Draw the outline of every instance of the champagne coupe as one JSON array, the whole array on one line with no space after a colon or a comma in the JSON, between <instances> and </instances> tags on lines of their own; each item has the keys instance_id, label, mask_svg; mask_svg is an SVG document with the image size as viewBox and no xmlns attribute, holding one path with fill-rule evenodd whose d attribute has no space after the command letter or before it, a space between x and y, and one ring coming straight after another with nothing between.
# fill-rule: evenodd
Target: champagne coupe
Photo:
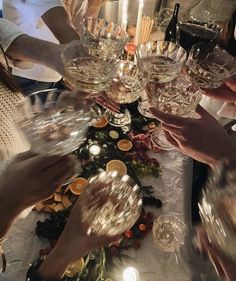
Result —
<instances>
[{"instance_id":1,"label":"champagne coupe","mask_svg":"<svg viewBox=\"0 0 236 281\"><path fill-rule=\"evenodd\" d=\"M115 171L111 172L103 172L90 179L89 184L84 192L80 197L80 204L81 208L82 222L88 227L87 234L106 235L111 236L118 235L131 228L138 219L140 215L142 203L139 194L139 188L128 175L121 176Z\"/></svg>"},{"instance_id":2,"label":"champagne coupe","mask_svg":"<svg viewBox=\"0 0 236 281\"><path fill-rule=\"evenodd\" d=\"M160 247L163 251L170 252L174 252L176 251L184 244L185 238L187 231L185 224L177 217L173 215L161 215L154 221L152 230L154 241L154 243Z\"/></svg>"},{"instance_id":3,"label":"champagne coupe","mask_svg":"<svg viewBox=\"0 0 236 281\"><path fill-rule=\"evenodd\" d=\"M221 31L221 27L220 26L210 22L190 21L183 21L177 24L177 38L178 44L180 44L185 50L189 52L191 50L192 46L196 44L201 42L206 44L216 39Z\"/></svg>"},{"instance_id":4,"label":"champagne coupe","mask_svg":"<svg viewBox=\"0 0 236 281\"><path fill-rule=\"evenodd\" d=\"M185 268L185 264L184 266L182 255L180 250L185 241L187 234L187 228L185 224L177 216L170 214L166 215L161 215L154 221L152 231L154 242L159 248L165 252L170 252L171 255L168 263L175 267L177 266L179 271L180 267L184 272ZM173 256L171 253L175 254L174 255Z\"/></svg>"},{"instance_id":5,"label":"champagne coupe","mask_svg":"<svg viewBox=\"0 0 236 281\"><path fill-rule=\"evenodd\" d=\"M108 96L116 102L120 104L128 104L133 102L139 99L140 95L144 92L144 80L135 63L129 61L125 61L121 60L118 66L118 70L116 76L112 81L112 85L106 92ZM106 110L105 115L109 123L114 126L119 127L123 127L131 123L131 116L128 110L125 107L123 112L115 113L109 110Z\"/></svg>"},{"instance_id":6,"label":"champagne coupe","mask_svg":"<svg viewBox=\"0 0 236 281\"><path fill-rule=\"evenodd\" d=\"M235 237L236 233L236 162L228 162L224 161L218 165L218 166L213 172L209 180L203 193L202 199L199 205L200 213L202 220L203 225L211 242L227 256L235 261L236 261L236 241Z\"/></svg>"},{"instance_id":7,"label":"champagne coupe","mask_svg":"<svg viewBox=\"0 0 236 281\"><path fill-rule=\"evenodd\" d=\"M32 150L37 153L42 154L46 153L50 155L65 155L70 153L75 150L85 141L87 132L91 119L90 114L90 110L86 109L77 109L77 104L79 101L75 98L71 92L65 92L55 89L48 89L36 92L35 92L25 98L23 102L18 107L15 120L28 139Z\"/></svg>"},{"instance_id":8,"label":"champagne coupe","mask_svg":"<svg viewBox=\"0 0 236 281\"><path fill-rule=\"evenodd\" d=\"M79 55L78 49L79 47L76 48L76 42L72 42L64 51L62 57L64 61L67 74L67 78L71 84L75 86L82 91L96 94L105 90L111 85L111 82L116 73L118 59L122 53L124 47L128 41L128 34L117 25L109 23L102 19L96 18L87 18L82 22L80 33L82 46L88 50L88 55L83 56Z\"/></svg>"},{"instance_id":9,"label":"champagne coupe","mask_svg":"<svg viewBox=\"0 0 236 281\"><path fill-rule=\"evenodd\" d=\"M209 50L208 54L205 55L206 44L202 43L197 43L199 44L194 45L191 50L189 54L188 61L187 59L186 66L187 74L193 83L199 87L211 89L220 87L225 81L236 73L236 59L232 56L225 50L217 46L213 50Z\"/></svg>"},{"instance_id":10,"label":"champagne coupe","mask_svg":"<svg viewBox=\"0 0 236 281\"><path fill-rule=\"evenodd\" d=\"M171 81L175 79L179 74L185 61L187 56L186 51L182 47L171 42L165 41L155 41L153 42L148 42L139 46L136 53L138 67L146 80L152 83L166 83ZM148 105L146 97L141 102L138 107L140 113L147 117L148 112L147 107Z\"/></svg>"},{"instance_id":11,"label":"champagne coupe","mask_svg":"<svg viewBox=\"0 0 236 281\"><path fill-rule=\"evenodd\" d=\"M151 98L151 105L160 111L166 113L178 116L187 117L194 117L195 111L197 106L201 99L201 90L197 87L189 80L187 76L181 75L174 80L168 83L164 84L149 83L147 88L150 92ZM166 139L164 131L160 125L152 133L151 138L154 143L160 148L164 150L172 150L173 147Z\"/></svg>"}]
</instances>

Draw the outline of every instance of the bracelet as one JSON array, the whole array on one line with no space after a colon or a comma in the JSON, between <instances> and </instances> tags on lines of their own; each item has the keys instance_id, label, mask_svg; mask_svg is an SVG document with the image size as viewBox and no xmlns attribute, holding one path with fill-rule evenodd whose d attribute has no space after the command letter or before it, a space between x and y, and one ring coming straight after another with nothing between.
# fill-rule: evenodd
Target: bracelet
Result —
<instances>
[{"instance_id":1,"label":"bracelet","mask_svg":"<svg viewBox=\"0 0 236 281\"><path fill-rule=\"evenodd\" d=\"M0 241L0 253L2 261L2 265L1 272L5 272L6 270L7 263L6 261L6 257L3 250L2 245L3 241L5 240L5 236L1 238Z\"/></svg>"}]
</instances>

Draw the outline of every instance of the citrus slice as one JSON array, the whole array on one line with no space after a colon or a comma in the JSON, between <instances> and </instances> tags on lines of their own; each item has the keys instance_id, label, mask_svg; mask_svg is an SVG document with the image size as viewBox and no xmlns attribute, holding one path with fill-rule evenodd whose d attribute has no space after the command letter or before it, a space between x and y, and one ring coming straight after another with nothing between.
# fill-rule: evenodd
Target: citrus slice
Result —
<instances>
[{"instance_id":1,"label":"citrus slice","mask_svg":"<svg viewBox=\"0 0 236 281\"><path fill-rule=\"evenodd\" d=\"M95 128L102 128L107 126L108 122L105 116L102 116L94 122L93 125Z\"/></svg>"},{"instance_id":2,"label":"citrus slice","mask_svg":"<svg viewBox=\"0 0 236 281\"><path fill-rule=\"evenodd\" d=\"M123 175L127 174L127 168L126 166L122 161L118 160L113 160L109 161L106 165L106 171L109 172L117 171L118 173L119 174L123 176Z\"/></svg>"},{"instance_id":3,"label":"citrus slice","mask_svg":"<svg viewBox=\"0 0 236 281\"><path fill-rule=\"evenodd\" d=\"M75 195L80 195L85 189L88 183L86 179L84 178L76 178L69 186L71 192Z\"/></svg>"},{"instance_id":4,"label":"citrus slice","mask_svg":"<svg viewBox=\"0 0 236 281\"><path fill-rule=\"evenodd\" d=\"M72 277L81 272L84 266L84 259L82 258L73 263L68 266L65 272L65 275L69 277Z\"/></svg>"},{"instance_id":5,"label":"citrus slice","mask_svg":"<svg viewBox=\"0 0 236 281\"><path fill-rule=\"evenodd\" d=\"M133 146L132 142L131 141L126 139L121 139L123 140L118 141L117 146L121 151L129 151Z\"/></svg>"},{"instance_id":6,"label":"citrus slice","mask_svg":"<svg viewBox=\"0 0 236 281\"><path fill-rule=\"evenodd\" d=\"M133 43L127 43L125 47L125 51L131 55L135 55L136 49L137 48L135 44Z\"/></svg>"},{"instance_id":7,"label":"citrus slice","mask_svg":"<svg viewBox=\"0 0 236 281\"><path fill-rule=\"evenodd\" d=\"M110 130L109 132L109 136L113 139L118 139L119 137L119 133L118 132L114 130Z\"/></svg>"}]
</instances>

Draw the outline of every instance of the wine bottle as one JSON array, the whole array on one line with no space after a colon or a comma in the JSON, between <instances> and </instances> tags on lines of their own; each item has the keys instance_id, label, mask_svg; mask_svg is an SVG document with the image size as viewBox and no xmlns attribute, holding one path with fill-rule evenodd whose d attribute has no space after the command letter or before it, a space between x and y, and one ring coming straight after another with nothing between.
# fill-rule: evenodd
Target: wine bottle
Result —
<instances>
[{"instance_id":1,"label":"wine bottle","mask_svg":"<svg viewBox=\"0 0 236 281\"><path fill-rule=\"evenodd\" d=\"M175 43L176 43L177 39L177 32L178 14L180 6L180 4L176 2L173 14L171 19L166 29L165 34L165 41L169 41Z\"/></svg>"}]
</instances>

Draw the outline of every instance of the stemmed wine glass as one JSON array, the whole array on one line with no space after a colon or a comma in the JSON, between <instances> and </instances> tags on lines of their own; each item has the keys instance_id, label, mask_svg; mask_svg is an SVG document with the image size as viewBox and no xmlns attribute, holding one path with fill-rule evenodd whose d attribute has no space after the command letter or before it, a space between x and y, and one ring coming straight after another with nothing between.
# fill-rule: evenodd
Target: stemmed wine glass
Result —
<instances>
[{"instance_id":1,"label":"stemmed wine glass","mask_svg":"<svg viewBox=\"0 0 236 281\"><path fill-rule=\"evenodd\" d=\"M121 176L115 171L111 172L103 172L90 179L89 184L84 192L80 197L80 201L82 221L88 227L87 234L105 235L112 236L120 234L131 228L138 219L141 211L142 201L139 195L139 188L128 175Z\"/></svg>"},{"instance_id":2,"label":"stemmed wine glass","mask_svg":"<svg viewBox=\"0 0 236 281\"><path fill-rule=\"evenodd\" d=\"M35 92L25 98L23 102L18 107L15 120L18 125L28 139L31 146L31 150L39 154L60 155L65 155L71 153L81 145L85 141L88 128L90 126L91 116L90 110L88 108L78 109L78 103L82 102L75 98L74 93L70 92L65 92L55 89L47 89L41 91Z\"/></svg>"},{"instance_id":3,"label":"stemmed wine glass","mask_svg":"<svg viewBox=\"0 0 236 281\"><path fill-rule=\"evenodd\" d=\"M145 85L143 77L139 71L136 64L134 62L121 60L118 65L118 69L115 77L112 81L112 85L108 88L106 92L109 97L116 102L123 105L131 103L139 99L144 90L144 85ZM119 127L123 127L131 123L131 116L128 110L125 108L116 114L110 110L106 110L105 115L109 123L114 126Z\"/></svg>"},{"instance_id":4,"label":"stemmed wine glass","mask_svg":"<svg viewBox=\"0 0 236 281\"><path fill-rule=\"evenodd\" d=\"M179 74L185 61L187 56L186 52L182 47L171 42L165 41L155 41L151 42L148 42L139 46L136 53L137 60L137 64L140 71L148 82L155 83L166 83L175 79ZM150 106L148 102L148 98L144 94L141 98L141 102L138 107L141 114L147 117L151 117L151 113L148 110Z\"/></svg>"},{"instance_id":5,"label":"stemmed wine glass","mask_svg":"<svg viewBox=\"0 0 236 281\"><path fill-rule=\"evenodd\" d=\"M116 73L118 60L119 57L122 53L124 47L128 41L128 34L117 25L112 23L109 23L102 19L96 18L86 18L82 23L80 32L81 36L81 45L88 50L88 55L84 56L79 56L78 51L75 46L76 42L72 42L64 51L62 57L65 64L65 68L67 73L67 77L70 83L75 86L81 91L88 92L94 94L99 93L107 89L111 84L111 82Z\"/></svg>"}]
</instances>

